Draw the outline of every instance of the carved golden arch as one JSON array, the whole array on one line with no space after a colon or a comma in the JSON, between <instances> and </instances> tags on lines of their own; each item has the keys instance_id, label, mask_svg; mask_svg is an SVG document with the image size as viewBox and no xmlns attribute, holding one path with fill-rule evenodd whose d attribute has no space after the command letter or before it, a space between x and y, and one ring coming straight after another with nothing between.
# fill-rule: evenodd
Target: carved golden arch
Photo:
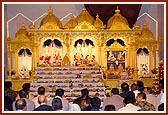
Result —
<instances>
[{"instance_id":1,"label":"carved golden arch","mask_svg":"<svg viewBox=\"0 0 168 115\"><path fill-rule=\"evenodd\" d=\"M17 45L16 43L15 45L16 39L15 42L13 41L7 45L9 45L10 48L11 46L11 49L8 53L9 56L8 57L11 55L12 55L13 59L12 57L12 61L8 60L8 64L11 66L9 67L8 68L10 72L12 68L14 70L16 71L16 75L18 75L18 70L17 72L18 68L18 60L19 62L18 58L18 54L20 50L24 48L25 50L26 48L29 49L32 53L32 60L33 58L33 54L34 52L32 44L30 42L28 43L24 42L20 41L22 42L17 41Z\"/></svg>"},{"instance_id":2,"label":"carved golden arch","mask_svg":"<svg viewBox=\"0 0 168 115\"><path fill-rule=\"evenodd\" d=\"M96 30L96 28L88 22L86 21L84 21L82 22L75 27L74 30Z\"/></svg>"}]
</instances>

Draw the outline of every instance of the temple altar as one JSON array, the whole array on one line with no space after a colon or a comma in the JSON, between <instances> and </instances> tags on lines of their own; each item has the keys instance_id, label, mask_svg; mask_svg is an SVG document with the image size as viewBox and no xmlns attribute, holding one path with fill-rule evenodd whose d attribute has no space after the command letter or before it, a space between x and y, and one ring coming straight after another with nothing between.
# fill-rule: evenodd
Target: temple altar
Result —
<instances>
[{"instance_id":1,"label":"temple altar","mask_svg":"<svg viewBox=\"0 0 168 115\"><path fill-rule=\"evenodd\" d=\"M125 17L122 16L118 7L117 8L114 15L110 18L105 26L97 14L96 20L88 13L84 7L81 12L76 18L72 15L68 22L63 26L61 21L55 15L52 8L48 8L48 14L41 21L40 25L38 29L36 29L34 24L30 22L29 29L27 29L25 23L21 23L21 28L17 31L14 38L7 38L8 56L8 66L9 76L11 80L19 77L19 71L23 66L31 72L34 77L36 68L38 66L44 65L49 67L54 66L99 66L105 70L104 73L105 84L114 87L118 86L118 81L120 78L120 73L123 72L129 73L129 82L132 83L136 80L133 79L141 79L142 77L146 85L152 86L153 80L151 70L156 67L160 60L155 59L159 59L160 47L161 38L155 38L145 21L141 29L139 24L136 22L133 28L129 28L128 22ZM11 79L11 74L12 70L15 70L15 74ZM126 68L131 67L131 70L128 72ZM25 59L25 56L29 56L30 57ZM26 81L19 80L19 82L24 82ZM24 51L21 49L25 49Z\"/></svg>"}]
</instances>

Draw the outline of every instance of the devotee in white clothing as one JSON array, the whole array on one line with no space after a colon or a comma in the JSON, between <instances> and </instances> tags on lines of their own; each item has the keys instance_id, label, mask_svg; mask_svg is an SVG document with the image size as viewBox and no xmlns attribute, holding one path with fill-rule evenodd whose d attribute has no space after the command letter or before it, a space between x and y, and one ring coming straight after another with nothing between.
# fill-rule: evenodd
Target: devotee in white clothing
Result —
<instances>
[{"instance_id":1,"label":"devotee in white clothing","mask_svg":"<svg viewBox=\"0 0 168 115\"><path fill-rule=\"evenodd\" d=\"M137 111L141 109L140 107L134 105L135 100L134 100L131 98L126 98L122 101L125 103L125 106L119 109L118 111Z\"/></svg>"}]
</instances>

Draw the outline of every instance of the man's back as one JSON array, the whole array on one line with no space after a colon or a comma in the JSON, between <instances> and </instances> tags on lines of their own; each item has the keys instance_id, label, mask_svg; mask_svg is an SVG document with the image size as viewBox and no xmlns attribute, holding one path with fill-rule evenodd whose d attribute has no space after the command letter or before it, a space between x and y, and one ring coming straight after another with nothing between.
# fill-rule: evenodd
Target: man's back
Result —
<instances>
[{"instance_id":1,"label":"man's back","mask_svg":"<svg viewBox=\"0 0 168 115\"><path fill-rule=\"evenodd\" d=\"M121 109L119 108L124 107L123 100L123 98L119 95L113 95L110 97L108 97L104 99L103 104L102 110L104 110L105 106L111 104L113 104L115 106L116 110Z\"/></svg>"},{"instance_id":2,"label":"man's back","mask_svg":"<svg viewBox=\"0 0 168 115\"><path fill-rule=\"evenodd\" d=\"M27 105L26 106L27 110L26 108L26 111L30 111L34 110L35 106L34 102L28 99L24 98L22 99L25 99ZM16 101L14 101L12 105L13 109L13 111L16 111L16 109L15 105Z\"/></svg>"},{"instance_id":3,"label":"man's back","mask_svg":"<svg viewBox=\"0 0 168 115\"><path fill-rule=\"evenodd\" d=\"M53 111L51 106L44 104L45 105L40 105L40 106L34 109L34 111Z\"/></svg>"},{"instance_id":4,"label":"man's back","mask_svg":"<svg viewBox=\"0 0 168 115\"><path fill-rule=\"evenodd\" d=\"M58 96L53 97L56 98L57 98L57 97L61 99L63 107L63 111L69 111L69 104L68 100L62 98ZM53 98L48 101L48 105L52 106L52 102Z\"/></svg>"},{"instance_id":5,"label":"man's back","mask_svg":"<svg viewBox=\"0 0 168 115\"><path fill-rule=\"evenodd\" d=\"M141 101L139 102L138 102L134 105L141 107L142 110L147 111L155 111L156 110L153 104L150 103L146 101Z\"/></svg>"},{"instance_id":6,"label":"man's back","mask_svg":"<svg viewBox=\"0 0 168 115\"><path fill-rule=\"evenodd\" d=\"M159 104L159 100L156 98L158 97L156 97L152 94L147 94L146 97L147 95L146 101L154 105L155 107L155 109L157 109Z\"/></svg>"}]
</instances>

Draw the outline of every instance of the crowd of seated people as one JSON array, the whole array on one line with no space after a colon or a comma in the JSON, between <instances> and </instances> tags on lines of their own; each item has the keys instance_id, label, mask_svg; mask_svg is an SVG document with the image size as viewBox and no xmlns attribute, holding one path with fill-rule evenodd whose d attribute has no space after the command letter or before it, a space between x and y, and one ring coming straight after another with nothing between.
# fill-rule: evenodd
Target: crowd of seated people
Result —
<instances>
[{"instance_id":1,"label":"crowd of seated people","mask_svg":"<svg viewBox=\"0 0 168 115\"><path fill-rule=\"evenodd\" d=\"M38 89L38 96L34 96L30 95L30 89L29 91L30 85L29 83L24 84L21 90L17 92L13 91L11 88L12 85L11 82L5 82L4 105L4 111L164 111L164 81L162 80L160 81L162 88L160 94L156 95L153 92L152 88L150 87L145 87L142 81L138 81L130 86L126 82L122 83L120 88L116 87L111 89L111 93L109 97L104 97L101 101L100 96L96 95L92 97L89 95L89 91L86 87L81 90L81 96L74 99L70 101L64 96L64 89L60 88L56 89L55 95L53 98L49 97L45 94L45 88L41 85Z\"/></svg>"}]
</instances>

